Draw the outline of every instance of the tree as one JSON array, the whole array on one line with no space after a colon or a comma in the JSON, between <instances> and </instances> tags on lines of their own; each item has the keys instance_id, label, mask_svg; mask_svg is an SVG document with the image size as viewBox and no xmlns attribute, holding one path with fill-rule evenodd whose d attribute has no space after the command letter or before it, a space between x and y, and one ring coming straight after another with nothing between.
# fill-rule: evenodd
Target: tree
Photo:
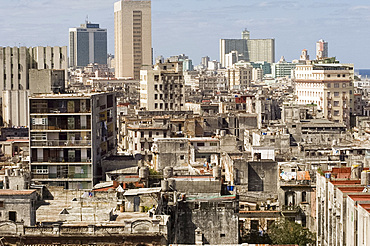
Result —
<instances>
[{"instance_id":1,"label":"tree","mask_svg":"<svg viewBox=\"0 0 370 246\"><path fill-rule=\"evenodd\" d=\"M299 224L293 221L286 219L280 219L274 223L269 231L269 236L274 244L297 244L301 246L305 246L308 244L315 244L316 240L315 239L315 234L311 232L306 228L303 227Z\"/></svg>"}]
</instances>

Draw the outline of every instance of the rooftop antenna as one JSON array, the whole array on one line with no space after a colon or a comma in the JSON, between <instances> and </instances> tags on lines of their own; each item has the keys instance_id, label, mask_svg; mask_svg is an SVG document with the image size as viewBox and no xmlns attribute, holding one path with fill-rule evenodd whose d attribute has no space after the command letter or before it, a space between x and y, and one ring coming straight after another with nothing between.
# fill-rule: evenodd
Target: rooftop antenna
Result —
<instances>
[{"instance_id":1,"label":"rooftop antenna","mask_svg":"<svg viewBox=\"0 0 370 246\"><path fill-rule=\"evenodd\" d=\"M88 24L88 15L86 15L86 19L85 20L86 24Z\"/></svg>"}]
</instances>

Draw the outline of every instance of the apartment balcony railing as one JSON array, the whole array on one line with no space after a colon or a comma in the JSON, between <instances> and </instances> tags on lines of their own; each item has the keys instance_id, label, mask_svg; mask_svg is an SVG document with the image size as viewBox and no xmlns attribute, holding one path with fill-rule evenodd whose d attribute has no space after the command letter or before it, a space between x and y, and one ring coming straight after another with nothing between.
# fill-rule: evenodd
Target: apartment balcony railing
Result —
<instances>
[{"instance_id":1,"label":"apartment balcony railing","mask_svg":"<svg viewBox=\"0 0 370 246\"><path fill-rule=\"evenodd\" d=\"M31 141L31 147L38 146L59 146L91 146L91 140L46 140L44 141Z\"/></svg>"},{"instance_id":2,"label":"apartment balcony railing","mask_svg":"<svg viewBox=\"0 0 370 246\"><path fill-rule=\"evenodd\" d=\"M70 162L77 163L90 163L92 159L88 158L84 158L74 157L76 158L70 157L50 157L46 159L42 158L32 158L31 161L33 163L66 163Z\"/></svg>"},{"instance_id":3,"label":"apartment balcony railing","mask_svg":"<svg viewBox=\"0 0 370 246\"><path fill-rule=\"evenodd\" d=\"M35 179L65 179L72 178L70 179L77 178L92 178L92 177L91 173L81 174L77 173L73 173L65 174L55 173L41 174L34 172L32 172L32 178Z\"/></svg>"},{"instance_id":4,"label":"apartment balcony railing","mask_svg":"<svg viewBox=\"0 0 370 246\"><path fill-rule=\"evenodd\" d=\"M282 212L298 212L300 210L300 206L296 205L283 205L282 208Z\"/></svg>"},{"instance_id":5,"label":"apartment balcony railing","mask_svg":"<svg viewBox=\"0 0 370 246\"><path fill-rule=\"evenodd\" d=\"M59 126L40 125L32 125L31 128L31 130L91 130L91 127L89 126L76 126L73 128L68 127L67 125Z\"/></svg>"},{"instance_id":6,"label":"apartment balcony railing","mask_svg":"<svg viewBox=\"0 0 370 246\"><path fill-rule=\"evenodd\" d=\"M43 114L50 113L54 114L67 113L91 113L91 110L88 109L84 110L68 110L65 108L32 108L31 110L31 114L41 113Z\"/></svg>"}]
</instances>

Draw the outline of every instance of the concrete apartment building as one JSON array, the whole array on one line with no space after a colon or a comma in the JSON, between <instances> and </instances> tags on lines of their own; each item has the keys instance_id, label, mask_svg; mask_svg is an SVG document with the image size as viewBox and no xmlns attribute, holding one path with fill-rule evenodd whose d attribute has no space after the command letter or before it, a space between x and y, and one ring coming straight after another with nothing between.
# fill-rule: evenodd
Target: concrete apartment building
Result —
<instances>
[{"instance_id":1,"label":"concrete apartment building","mask_svg":"<svg viewBox=\"0 0 370 246\"><path fill-rule=\"evenodd\" d=\"M241 90L246 89L250 86L252 78L252 73L253 67L249 63L239 62L240 63L236 63L224 73L228 81L228 88L231 90Z\"/></svg>"},{"instance_id":2,"label":"concrete apartment building","mask_svg":"<svg viewBox=\"0 0 370 246\"><path fill-rule=\"evenodd\" d=\"M78 67L82 67L86 66L91 63L107 64L107 29L99 28L99 24L93 24L90 22L86 21L86 23L79 26L81 27L71 28L69 30L69 66L74 68Z\"/></svg>"},{"instance_id":3,"label":"concrete apartment building","mask_svg":"<svg viewBox=\"0 0 370 246\"><path fill-rule=\"evenodd\" d=\"M296 102L303 105L312 104L316 104L318 110L322 110L324 117L337 123L343 123L349 125L351 111L353 103L353 65L337 64L313 64L309 65L297 65L295 71L295 88Z\"/></svg>"},{"instance_id":4,"label":"concrete apartment building","mask_svg":"<svg viewBox=\"0 0 370 246\"><path fill-rule=\"evenodd\" d=\"M140 107L150 111L179 111L183 110L185 103L185 83L182 68L182 62L171 62L167 61L164 63L158 63L153 66L144 66L140 72Z\"/></svg>"},{"instance_id":5,"label":"concrete apartment building","mask_svg":"<svg viewBox=\"0 0 370 246\"><path fill-rule=\"evenodd\" d=\"M126 77L130 77L135 79L139 79L140 73L140 69L142 65L152 65L152 47L151 24L151 0L120 0L114 4L115 37L115 72L116 78Z\"/></svg>"},{"instance_id":6,"label":"concrete apartment building","mask_svg":"<svg viewBox=\"0 0 370 246\"><path fill-rule=\"evenodd\" d=\"M330 171L326 172L324 176L317 174L316 189L316 211L317 225L316 229L317 233L317 245L329 245L340 246L344 245L355 246L360 246L370 245L369 236L370 232L369 221L369 215L370 195L368 187L370 180L370 174L368 170L364 171L361 165L353 165L352 167L334 168Z\"/></svg>"},{"instance_id":7,"label":"concrete apartment building","mask_svg":"<svg viewBox=\"0 0 370 246\"><path fill-rule=\"evenodd\" d=\"M53 90L49 86L40 84L46 82L35 75L35 70L32 76L30 71L33 69L41 70L45 69L54 70L63 70L64 80L67 76L67 56L67 47L43 47L42 46L29 48L25 47L0 47L0 63L5 65L0 70L0 89L2 100L2 108L4 124L10 126L28 126L27 110L28 106L28 96L29 96L36 91L35 87L42 88L50 88L49 94ZM37 79L32 81L33 78Z\"/></svg>"},{"instance_id":8,"label":"concrete apartment building","mask_svg":"<svg viewBox=\"0 0 370 246\"><path fill-rule=\"evenodd\" d=\"M116 99L114 93L99 93L95 94L47 94L30 97L29 101L30 132L29 138L30 154L30 168L33 181L54 186L61 186L67 189L90 189L102 178L101 165L101 159L115 152L116 140Z\"/></svg>"},{"instance_id":9,"label":"concrete apartment building","mask_svg":"<svg viewBox=\"0 0 370 246\"><path fill-rule=\"evenodd\" d=\"M245 29L242 33L242 39L220 39L220 62L222 67L226 67L226 62L228 54L236 51L238 61L243 60L247 62L252 62L265 61L269 63L275 63L275 39L250 39L250 32Z\"/></svg>"},{"instance_id":10,"label":"concrete apartment building","mask_svg":"<svg viewBox=\"0 0 370 246\"><path fill-rule=\"evenodd\" d=\"M274 63L271 65L272 75L274 78L289 77L289 78L294 77L294 71L296 67L296 65L298 64L285 61L285 57L284 59L283 55L279 61L280 62Z\"/></svg>"}]
</instances>

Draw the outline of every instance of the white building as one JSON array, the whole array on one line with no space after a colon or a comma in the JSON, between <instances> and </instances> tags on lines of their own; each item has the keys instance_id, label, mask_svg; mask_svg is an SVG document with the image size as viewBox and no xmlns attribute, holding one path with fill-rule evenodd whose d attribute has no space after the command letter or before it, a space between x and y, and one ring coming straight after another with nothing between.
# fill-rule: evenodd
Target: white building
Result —
<instances>
[{"instance_id":1,"label":"white building","mask_svg":"<svg viewBox=\"0 0 370 246\"><path fill-rule=\"evenodd\" d=\"M295 87L296 102L303 105L312 104L316 104L318 110L322 110L324 117L338 123L345 123L348 127L349 123L351 110L353 103L353 65L337 64L312 64L310 65L297 65L295 71L295 81L296 89Z\"/></svg>"},{"instance_id":2,"label":"white building","mask_svg":"<svg viewBox=\"0 0 370 246\"><path fill-rule=\"evenodd\" d=\"M164 63L159 63L153 66L144 66L140 72L140 107L150 111L161 111L165 110L174 111L181 111L185 104L185 83L183 75L182 62L170 62L168 61Z\"/></svg>"}]
</instances>

